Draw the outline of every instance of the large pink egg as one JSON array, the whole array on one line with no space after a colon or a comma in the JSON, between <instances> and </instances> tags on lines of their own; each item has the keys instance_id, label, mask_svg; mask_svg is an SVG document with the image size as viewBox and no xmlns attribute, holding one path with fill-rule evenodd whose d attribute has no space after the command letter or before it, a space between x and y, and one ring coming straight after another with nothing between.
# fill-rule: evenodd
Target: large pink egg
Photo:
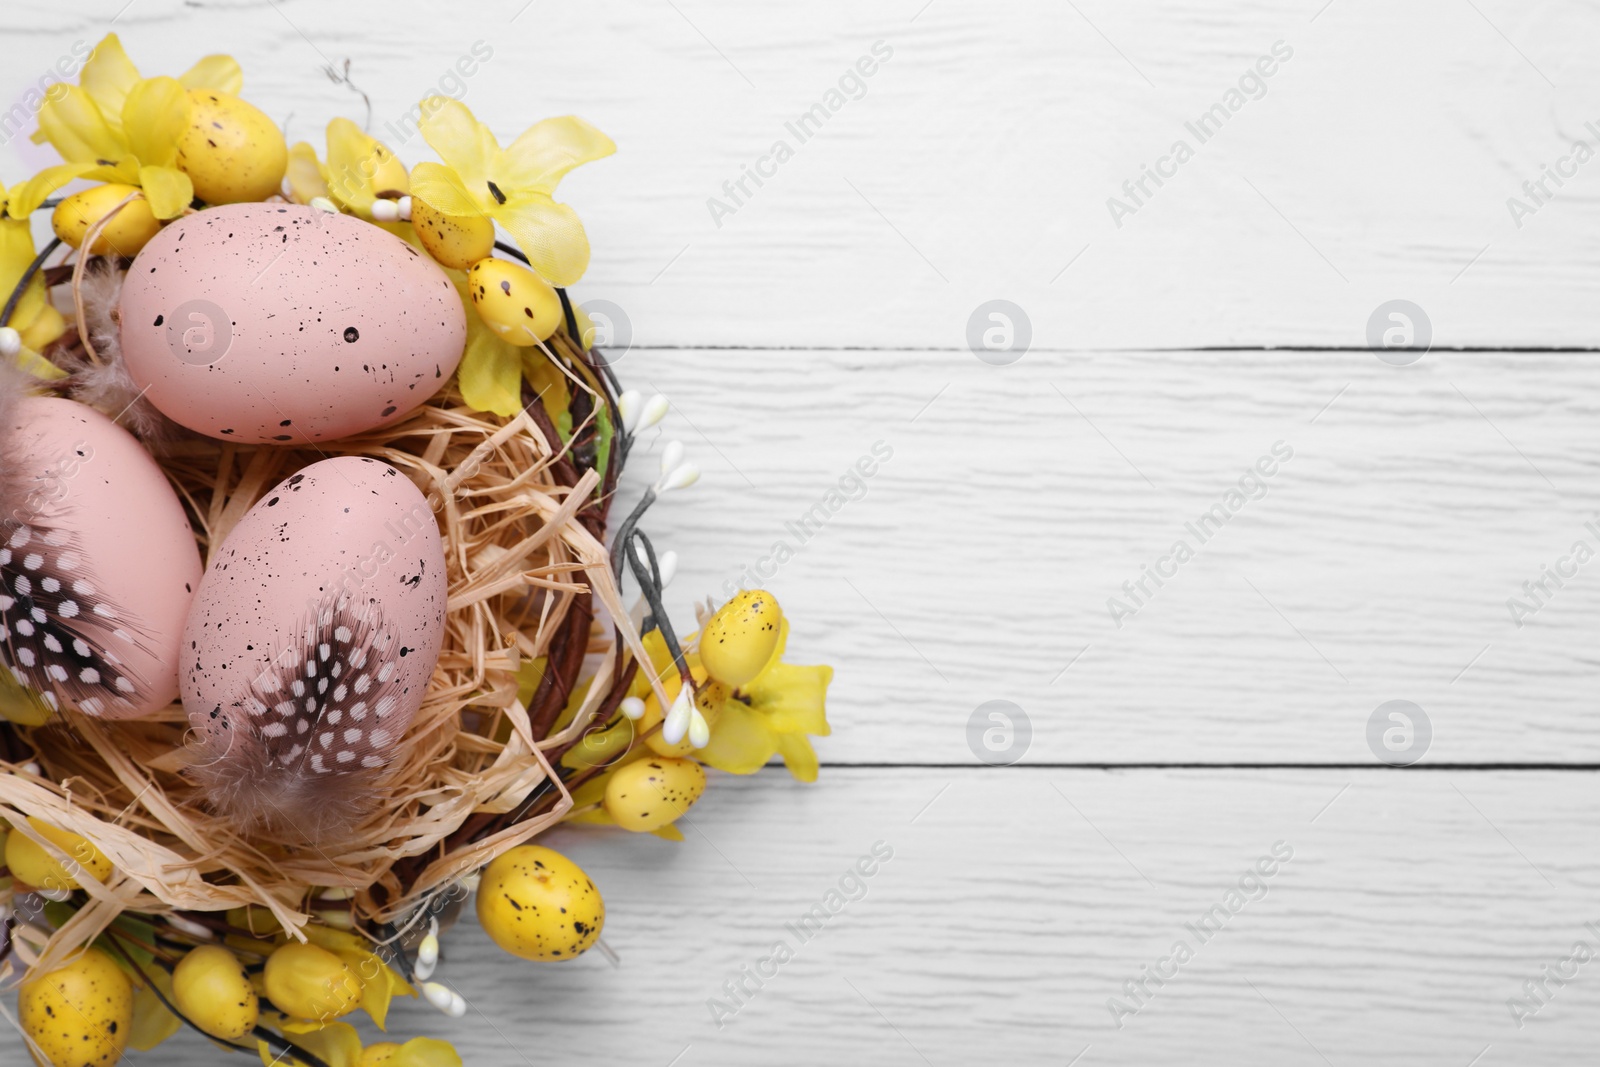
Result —
<instances>
[{"instance_id":1,"label":"large pink egg","mask_svg":"<svg viewBox=\"0 0 1600 1067\"><path fill-rule=\"evenodd\" d=\"M136 257L122 289L120 311L122 351L132 378L157 408L178 423L224 441L301 444L340 438L397 422L443 388L464 354L466 314L457 290L437 265L385 229L355 218L288 204L240 203L205 210L168 224Z\"/></svg>"},{"instance_id":2,"label":"large pink egg","mask_svg":"<svg viewBox=\"0 0 1600 1067\"><path fill-rule=\"evenodd\" d=\"M136 717L170 705L178 695L178 645L202 567L194 534L178 496L150 455L133 436L94 409L66 399L31 398L20 401L0 435L6 463L21 471L20 484L9 484L0 517L0 661L53 707L69 705L89 714L112 718Z\"/></svg>"},{"instance_id":3,"label":"large pink egg","mask_svg":"<svg viewBox=\"0 0 1600 1067\"><path fill-rule=\"evenodd\" d=\"M382 770L422 703L442 647L448 590L442 541L433 513L419 490L393 466L369 458L343 457L316 462L273 488L243 518L218 549L200 585L184 632L181 696L202 748L196 771L216 807L250 822L291 825L324 822L318 805L362 803L339 779L368 780ZM349 823L347 811L328 816Z\"/></svg>"}]
</instances>

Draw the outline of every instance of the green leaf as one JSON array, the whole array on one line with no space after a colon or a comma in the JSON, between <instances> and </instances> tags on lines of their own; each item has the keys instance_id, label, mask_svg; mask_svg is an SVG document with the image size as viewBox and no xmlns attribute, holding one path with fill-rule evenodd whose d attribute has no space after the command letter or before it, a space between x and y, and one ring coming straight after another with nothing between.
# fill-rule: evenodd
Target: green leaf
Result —
<instances>
[{"instance_id":1,"label":"green leaf","mask_svg":"<svg viewBox=\"0 0 1600 1067\"><path fill-rule=\"evenodd\" d=\"M614 434L614 428L611 418L610 405L602 402L596 413L596 465L599 481L596 492L601 494L604 490Z\"/></svg>"}]
</instances>

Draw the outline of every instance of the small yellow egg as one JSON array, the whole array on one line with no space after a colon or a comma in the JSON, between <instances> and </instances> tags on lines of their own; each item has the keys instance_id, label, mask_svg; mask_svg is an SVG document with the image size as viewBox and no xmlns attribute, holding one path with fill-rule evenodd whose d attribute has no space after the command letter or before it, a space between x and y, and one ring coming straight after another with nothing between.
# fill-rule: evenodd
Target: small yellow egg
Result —
<instances>
[{"instance_id":1,"label":"small yellow egg","mask_svg":"<svg viewBox=\"0 0 1600 1067\"><path fill-rule=\"evenodd\" d=\"M259 1001L243 965L233 953L219 945L204 945L191 950L179 963L172 974L174 1001L181 1012L194 1024L212 1036L225 1041L238 1041L253 1030L259 1018Z\"/></svg>"},{"instance_id":2,"label":"small yellow egg","mask_svg":"<svg viewBox=\"0 0 1600 1067\"><path fill-rule=\"evenodd\" d=\"M612 773L605 792L604 805L606 812L624 829L636 832L651 832L673 822L687 811L703 794L707 779L704 769L694 760L666 758L638 760L619 768Z\"/></svg>"},{"instance_id":3,"label":"small yellow egg","mask_svg":"<svg viewBox=\"0 0 1600 1067\"><path fill-rule=\"evenodd\" d=\"M131 194L137 198L123 205L100 232L89 251L97 255L113 254L132 259L161 228L140 190L134 186L112 183L85 190L63 199L53 212L51 222L55 234L65 243L74 248L81 248L88 229Z\"/></svg>"},{"instance_id":4,"label":"small yellow egg","mask_svg":"<svg viewBox=\"0 0 1600 1067\"><path fill-rule=\"evenodd\" d=\"M109 1067L120 1059L132 1028L133 992L131 981L106 952L91 947L61 967L22 984L18 1005L21 1024L29 1036L37 1043L53 1067Z\"/></svg>"},{"instance_id":5,"label":"small yellow egg","mask_svg":"<svg viewBox=\"0 0 1600 1067\"><path fill-rule=\"evenodd\" d=\"M337 954L309 943L290 942L279 947L268 957L264 972L267 997L283 1013L296 1018L325 1020L336 1019L352 1012L360 1003L362 985L357 975Z\"/></svg>"},{"instance_id":6,"label":"small yellow egg","mask_svg":"<svg viewBox=\"0 0 1600 1067\"><path fill-rule=\"evenodd\" d=\"M748 590L739 593L720 609L705 627L699 642L699 655L711 676L735 688L753 681L769 663L779 640L783 616L778 602L768 591Z\"/></svg>"},{"instance_id":7,"label":"small yellow egg","mask_svg":"<svg viewBox=\"0 0 1600 1067\"><path fill-rule=\"evenodd\" d=\"M7 836L5 843L5 860L13 875L22 882L35 888L53 892L78 888L83 875L103 883L112 871L112 864L92 843L79 835L52 826L31 816L28 821L34 831L67 854L68 858L64 864L26 836L14 831Z\"/></svg>"},{"instance_id":8,"label":"small yellow egg","mask_svg":"<svg viewBox=\"0 0 1600 1067\"><path fill-rule=\"evenodd\" d=\"M575 863L549 848L525 844L507 851L490 863L482 873L476 903L477 914L484 931L504 950L520 958L543 961L565 961L583 953L599 938L606 914L603 900L596 886Z\"/></svg>"},{"instance_id":9,"label":"small yellow egg","mask_svg":"<svg viewBox=\"0 0 1600 1067\"><path fill-rule=\"evenodd\" d=\"M653 728L664 721L664 715L658 702L653 694L646 698L645 712L638 725L648 747L658 755L670 757L686 757L695 749L687 735L676 743L668 743L660 730ZM700 686L694 698L696 705L711 727L715 728L724 705L731 695L730 687L716 680L709 680L704 667L691 662L691 675ZM682 687L681 677L673 666L661 681L669 699L669 709Z\"/></svg>"},{"instance_id":10,"label":"small yellow egg","mask_svg":"<svg viewBox=\"0 0 1600 1067\"><path fill-rule=\"evenodd\" d=\"M190 106L189 124L178 142L177 167L189 176L198 199L211 205L262 200L279 192L288 162L288 149L280 128L265 114L239 98L211 89L190 89L188 95Z\"/></svg>"},{"instance_id":11,"label":"small yellow egg","mask_svg":"<svg viewBox=\"0 0 1600 1067\"><path fill-rule=\"evenodd\" d=\"M496 230L491 219L483 216L451 216L438 211L423 201L413 197L411 221L418 238L432 257L443 266L465 271L479 261L492 256Z\"/></svg>"},{"instance_id":12,"label":"small yellow egg","mask_svg":"<svg viewBox=\"0 0 1600 1067\"><path fill-rule=\"evenodd\" d=\"M565 320L559 295L546 281L529 269L503 259L484 258L471 265L467 279L470 298L480 317L499 337L516 346L527 347L549 338Z\"/></svg>"}]
</instances>

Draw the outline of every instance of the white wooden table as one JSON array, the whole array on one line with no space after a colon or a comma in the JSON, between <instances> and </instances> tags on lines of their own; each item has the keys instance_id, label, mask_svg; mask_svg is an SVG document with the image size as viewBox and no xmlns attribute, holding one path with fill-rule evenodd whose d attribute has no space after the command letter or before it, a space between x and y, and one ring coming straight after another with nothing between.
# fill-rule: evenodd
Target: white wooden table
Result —
<instances>
[{"instance_id":1,"label":"white wooden table","mask_svg":"<svg viewBox=\"0 0 1600 1067\"><path fill-rule=\"evenodd\" d=\"M597 255L578 298L622 307L632 327L622 377L675 402L665 426L707 470L694 496L662 504L650 528L684 559L673 593L683 613L787 539L798 552L768 581L794 619L793 656L838 666L820 783L716 777L681 846L607 831L552 834L604 890L618 969L597 954L545 969L502 956L470 923L453 933L441 972L473 1008L463 1021L402 1004L393 1032L449 1037L473 1064L1432 1064L1587 1063L1600 1035L1600 963L1568 958L1600 951L1600 749L1600 562L1570 559L1575 541L1600 551L1600 367L1593 359L1600 163L1572 158L1574 140L1600 149L1599 15L1591 5L1480 0L1114 3L946 0L776 5L717 0L269 3L73 0L6 10L4 92L17 94L59 54L114 27L145 72L179 72L201 51L230 50L246 67L246 95L306 139L363 104L317 69L345 59L374 106L373 130L411 163L427 155L402 118L481 39L494 53L458 84L466 102L507 139L542 114L582 113L623 147L562 185L589 225ZM1425 310L1434 350L1401 367L1367 350L1368 317L1396 298ZM1031 348L1002 367L968 349L968 318L995 298L1024 310ZM1368 720L1393 699L1420 706L1431 730L1396 769L1374 755ZM786 531L879 441L894 454L803 546ZM997 699L1025 713L1006 767L985 766L969 744L969 719ZM809 941L790 931L879 841L894 854ZM879 43L877 60L802 141L789 128ZM724 991L787 939L796 955L737 1003ZM130 1063L212 1063L208 1046L185 1037ZM1278 42L1293 51L1227 109L1228 91ZM1238 499L1226 494L1275 447L1292 451ZM41 162L19 138L5 148L9 182ZM1523 589L1549 566L1570 573L1535 601ZM1197 537L1187 526L1220 502L1229 520ZM1185 126L1222 103L1204 142ZM710 999L739 1008L717 1025Z\"/></svg>"}]
</instances>

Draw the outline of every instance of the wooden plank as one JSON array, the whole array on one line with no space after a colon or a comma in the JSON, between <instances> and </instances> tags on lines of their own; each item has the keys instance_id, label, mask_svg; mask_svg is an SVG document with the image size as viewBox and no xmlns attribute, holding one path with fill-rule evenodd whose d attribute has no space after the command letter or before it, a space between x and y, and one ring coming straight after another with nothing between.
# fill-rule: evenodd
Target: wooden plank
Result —
<instances>
[{"instance_id":1,"label":"wooden plank","mask_svg":"<svg viewBox=\"0 0 1600 1067\"><path fill-rule=\"evenodd\" d=\"M1600 221L1596 168L1566 162L1577 139L1599 147L1596 77L1586 55L1596 16L1580 6L1428 0L1395 8L1343 3L1177 0L1145 5L1037 0L987 7L923 0L873 6L835 0L783 9L724 0L676 3L474 4L451 8L388 0L195 6L176 0L98 0L93 5L19 7L6 21L38 65L14 64L0 78L0 100L13 101L78 40L98 41L110 18L144 71L179 73L205 48L232 51L246 67L248 97L314 144L333 115L363 116L362 101L318 72L351 58L351 78L373 99L373 129L413 163L426 155L404 116L428 92L457 92L507 140L543 113L579 112L611 133L623 151L566 179L562 192L586 218L598 254L579 297L622 305L640 342L655 345L965 347L969 317L981 303L1002 297L1024 308L1040 349L1364 344L1370 314L1396 297L1424 307L1440 346L1594 346L1591 300L1598 269L1586 238ZM43 165L40 151L15 138L0 153L12 182ZM1186 126L1220 103L1228 119L1203 141ZM1250 71L1278 43L1293 54L1257 85ZM788 126L819 104L827 117L798 134ZM1194 153L1181 167L1163 161L1181 139ZM1107 203L1115 196L1136 209L1117 224ZM1175 174L1158 187L1143 173L1156 165ZM1544 164L1570 172L1559 187L1544 177ZM1514 220L1510 197L1537 210ZM485 63L471 58L477 41L493 50ZM1542 179L1549 198L1522 189Z\"/></svg>"},{"instance_id":2,"label":"wooden plank","mask_svg":"<svg viewBox=\"0 0 1600 1067\"><path fill-rule=\"evenodd\" d=\"M633 387L665 390L676 403L663 436L682 439L707 473L689 498L668 497L645 522L658 544L684 557L671 602L723 594L745 569L794 553L766 579L794 619L793 659L835 664L834 735L819 746L828 762L969 762L968 717L988 700L1013 700L1032 720L1031 762L1370 762L1367 722L1380 703L1401 698L1421 705L1434 727L1428 761L1600 761L1594 705L1600 608L1599 564L1561 563L1580 539L1594 551L1600 364L1579 356L1436 355L1399 369L1364 353L1035 354L1005 369L947 353L753 353L667 351L630 353L619 369ZM1259 499L1226 498L1276 445L1294 455L1246 485ZM1177 575L1135 597L1122 588L1158 565ZM1225 527L1190 530L1212 506L1232 505ZM1186 564L1162 563L1181 539L1195 554ZM1559 565L1577 573L1557 588L1543 572ZM862 457L878 465L872 477L849 479ZM654 476L648 457L632 473Z\"/></svg>"},{"instance_id":3,"label":"wooden plank","mask_svg":"<svg viewBox=\"0 0 1600 1067\"><path fill-rule=\"evenodd\" d=\"M1593 891L1600 885L1600 796L1589 773L1329 771L830 771L816 787L788 783L780 776L714 781L682 846L606 831L562 831L548 840L581 862L608 900L607 940L623 957L618 970L594 952L570 965L542 968L498 953L471 924L451 932L440 973L473 1007L456 1023L404 1001L391 1016L395 1034L429 1033L454 1040L469 1064L588 1063L718 1064L843 1062L1068 1064L1231 1063L1430 1065L1584 1062L1600 1033L1600 989L1587 962L1518 1028L1507 1002L1570 955L1577 940L1600 948ZM792 930L880 840L893 853L812 936L804 942ZM781 939L795 951L718 1029L707 1000L732 1001L722 985L770 956ZM1194 954L1118 1028L1107 1000L1135 1003L1123 985L1169 957L1179 940ZM175 1067L216 1061L204 1044L180 1038L160 1058ZM1280 842L1272 875L1252 879L1230 913L1228 893ZM1188 928L1208 915L1221 932L1203 939Z\"/></svg>"}]
</instances>

